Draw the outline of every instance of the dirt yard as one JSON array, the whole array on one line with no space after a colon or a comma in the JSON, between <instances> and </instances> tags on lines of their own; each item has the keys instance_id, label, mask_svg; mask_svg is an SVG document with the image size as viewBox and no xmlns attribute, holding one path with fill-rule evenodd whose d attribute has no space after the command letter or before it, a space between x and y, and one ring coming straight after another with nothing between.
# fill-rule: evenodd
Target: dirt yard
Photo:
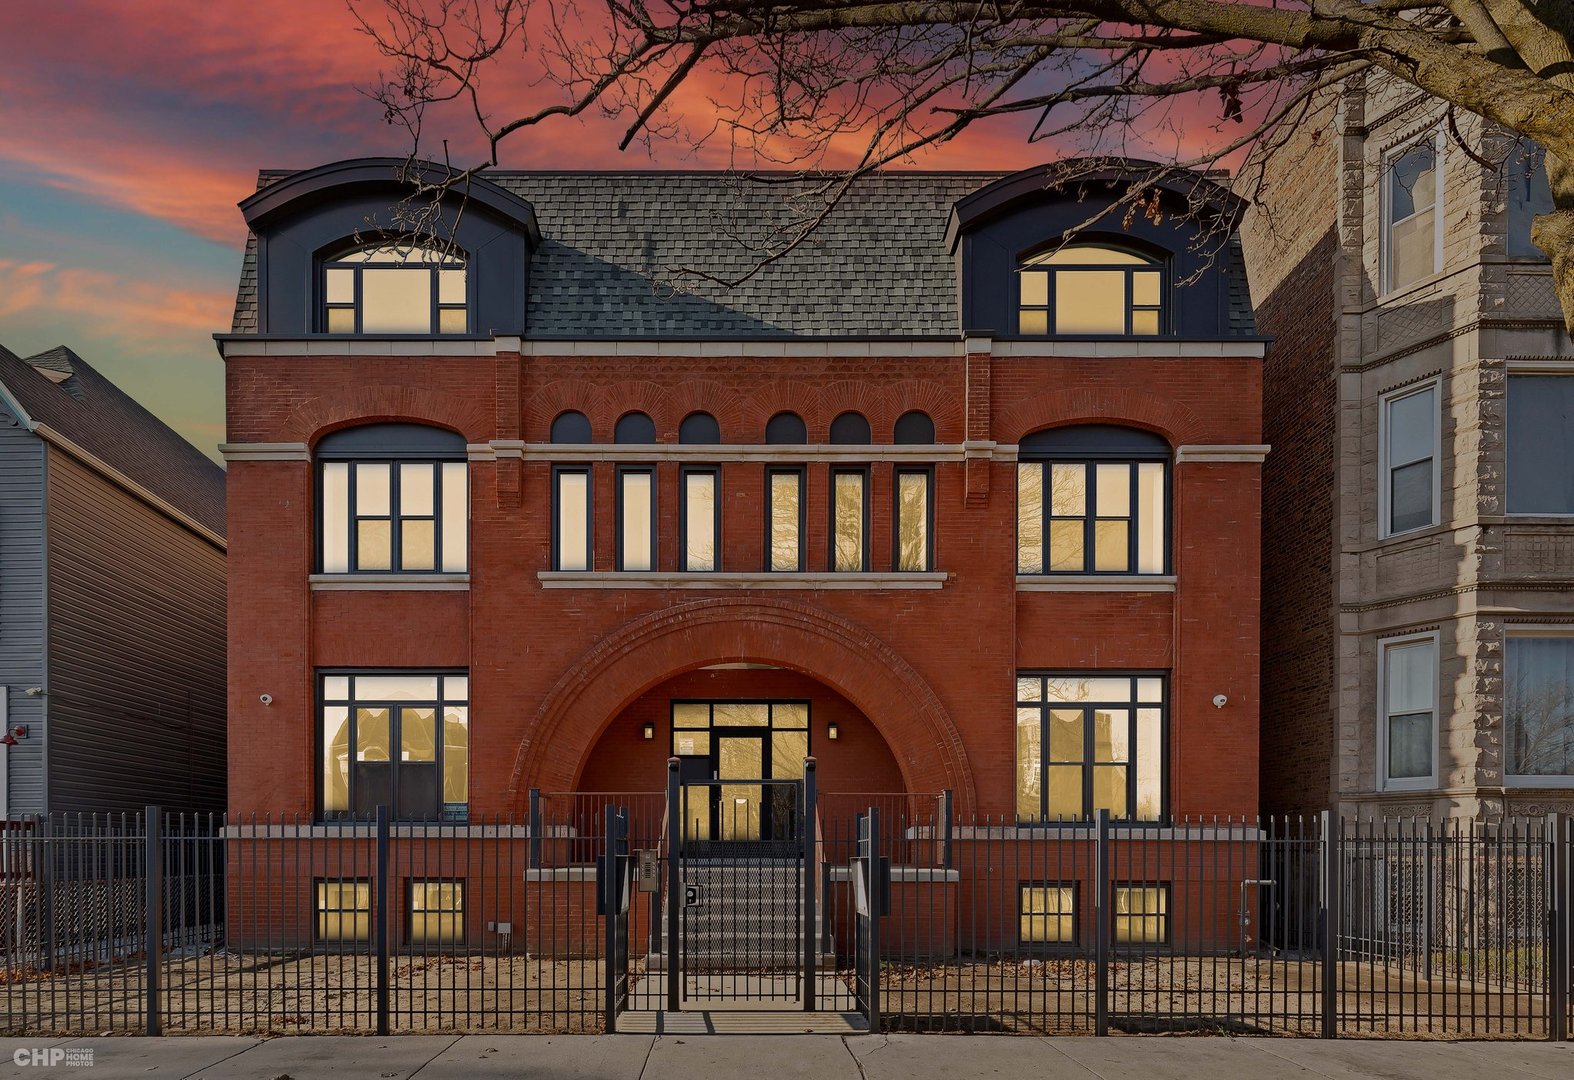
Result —
<instances>
[{"instance_id":1,"label":"dirt yard","mask_svg":"<svg viewBox=\"0 0 1574 1080\"><path fill-rule=\"evenodd\" d=\"M215 953L169 961L164 968L163 1026L166 1033L369 1033L375 1029L374 961L363 955L318 954L297 956ZM391 1027L397 1032L589 1032L603 1029L602 965L599 959L544 961L521 956L438 955L394 958L389 999ZM1109 1008L1111 1030L1120 1033L1317 1035L1321 1024L1321 969L1316 960L1290 961L1160 957L1111 963ZM882 1011L888 1030L1072 1034L1093 1032L1095 972L1088 960L1047 958L1023 961L957 962L934 966L887 964L882 971ZM1538 987L1490 986L1440 978L1427 980L1379 964L1341 964L1339 1003L1341 1036L1399 1038L1546 1038L1545 998ZM0 973L0 1033L51 1035L138 1033L144 1030L144 967L134 959L114 966ZM851 971L841 971L845 995L820 1007L854 1011ZM651 986L638 963L629 978L639 1001L650 999Z\"/></svg>"}]
</instances>

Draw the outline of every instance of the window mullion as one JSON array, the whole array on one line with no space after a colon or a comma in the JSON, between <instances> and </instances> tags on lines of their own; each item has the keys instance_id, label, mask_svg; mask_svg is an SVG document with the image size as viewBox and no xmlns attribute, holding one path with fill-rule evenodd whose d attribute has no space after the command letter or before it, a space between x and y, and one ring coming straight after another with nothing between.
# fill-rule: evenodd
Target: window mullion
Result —
<instances>
[{"instance_id":1,"label":"window mullion","mask_svg":"<svg viewBox=\"0 0 1574 1080\"><path fill-rule=\"evenodd\" d=\"M1049 710L1045 696L1045 680L1040 679L1040 703L1038 707L1040 716L1039 769L1040 803L1040 823L1050 821L1049 804L1050 781L1053 757L1050 750Z\"/></svg>"}]
</instances>

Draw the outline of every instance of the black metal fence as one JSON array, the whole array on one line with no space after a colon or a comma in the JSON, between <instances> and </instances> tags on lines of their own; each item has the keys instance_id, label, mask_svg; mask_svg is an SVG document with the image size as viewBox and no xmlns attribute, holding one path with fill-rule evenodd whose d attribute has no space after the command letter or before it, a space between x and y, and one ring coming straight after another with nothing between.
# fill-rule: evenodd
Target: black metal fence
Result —
<instances>
[{"instance_id":1,"label":"black metal fence","mask_svg":"<svg viewBox=\"0 0 1574 1080\"><path fill-rule=\"evenodd\" d=\"M1571 836L1568 819L1348 822L1328 819L1024 826L1008 820L957 817L946 795L820 796L807 791L790 832L800 859L794 904L743 906L749 921L795 906L804 912L800 999L808 1006L857 1014L880 1030L1158 1033L1179 1031L1311 1036L1565 1039L1570 1028ZM336 823L164 815L56 815L0 828L0 1030L5 1033L599 1031L618 1025L621 1014L667 1008L673 973L697 938L673 939L672 872L672 839L665 793L538 793L525 818L408 825L377 819ZM725 1008L726 926L709 924L700 970L724 991L691 1001L694 1007ZM703 856L731 858L723 844Z\"/></svg>"}]
</instances>

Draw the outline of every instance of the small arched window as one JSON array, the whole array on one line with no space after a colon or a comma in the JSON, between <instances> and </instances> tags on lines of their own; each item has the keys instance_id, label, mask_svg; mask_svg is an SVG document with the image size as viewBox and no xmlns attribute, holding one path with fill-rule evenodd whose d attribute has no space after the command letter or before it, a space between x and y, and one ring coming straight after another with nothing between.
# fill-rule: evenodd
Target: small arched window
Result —
<instances>
[{"instance_id":1,"label":"small arched window","mask_svg":"<svg viewBox=\"0 0 1574 1080\"><path fill-rule=\"evenodd\" d=\"M679 438L681 444L719 444L721 440L719 425L714 416L705 412L693 412L680 423Z\"/></svg>"},{"instance_id":2,"label":"small arched window","mask_svg":"<svg viewBox=\"0 0 1574 1080\"><path fill-rule=\"evenodd\" d=\"M1085 425L1050 429L1022 438L1019 448L1017 572L1023 574L1164 574L1169 571L1168 486L1169 443L1155 433L1109 425Z\"/></svg>"},{"instance_id":3,"label":"small arched window","mask_svg":"<svg viewBox=\"0 0 1574 1080\"><path fill-rule=\"evenodd\" d=\"M617 421L614 433L614 442L620 444L636 444L647 445L657 443L656 429L652 418L645 413L636 411L626 414Z\"/></svg>"},{"instance_id":4,"label":"small arched window","mask_svg":"<svg viewBox=\"0 0 1574 1080\"><path fill-rule=\"evenodd\" d=\"M1019 334L1030 336L1155 336L1164 331L1164 266L1157 260L1136 252L1107 245L1083 243L1067 245L1026 259L1019 268Z\"/></svg>"},{"instance_id":5,"label":"small arched window","mask_svg":"<svg viewBox=\"0 0 1574 1080\"><path fill-rule=\"evenodd\" d=\"M807 441L806 424L798 414L788 411L775 414L768 422L765 431L765 440L767 444L780 445L804 445Z\"/></svg>"},{"instance_id":6,"label":"small arched window","mask_svg":"<svg viewBox=\"0 0 1574 1080\"><path fill-rule=\"evenodd\" d=\"M429 247L391 241L382 241L347 251L323 262L321 272L321 330L338 334L463 334L469 331L467 272L463 256Z\"/></svg>"},{"instance_id":7,"label":"small arched window","mask_svg":"<svg viewBox=\"0 0 1574 1080\"><path fill-rule=\"evenodd\" d=\"M893 435L894 443L901 445L932 445L935 440L935 430L933 421L925 412L915 410L903 414L895 423Z\"/></svg>"},{"instance_id":8,"label":"small arched window","mask_svg":"<svg viewBox=\"0 0 1574 1080\"><path fill-rule=\"evenodd\" d=\"M581 444L588 444L593 442L592 432L589 420L583 413L571 410L559 414L554 420L551 426L550 438L552 443Z\"/></svg>"},{"instance_id":9,"label":"small arched window","mask_svg":"<svg viewBox=\"0 0 1574 1080\"><path fill-rule=\"evenodd\" d=\"M863 445L871 442L871 429L868 421L860 412L848 411L837 416L830 425L830 440L832 444L853 445Z\"/></svg>"},{"instance_id":10,"label":"small arched window","mask_svg":"<svg viewBox=\"0 0 1574 1080\"><path fill-rule=\"evenodd\" d=\"M316 445L319 475L318 502L319 568L322 573L464 573L468 566L468 483L465 439L456 433L423 425L390 423L365 425L333 432Z\"/></svg>"}]
</instances>

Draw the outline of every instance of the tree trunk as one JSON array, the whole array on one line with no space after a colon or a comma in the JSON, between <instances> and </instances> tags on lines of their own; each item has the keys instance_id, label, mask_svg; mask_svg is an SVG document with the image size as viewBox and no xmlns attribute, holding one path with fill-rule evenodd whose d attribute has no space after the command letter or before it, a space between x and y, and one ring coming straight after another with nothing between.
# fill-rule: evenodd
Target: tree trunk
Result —
<instances>
[{"instance_id":1,"label":"tree trunk","mask_svg":"<svg viewBox=\"0 0 1574 1080\"><path fill-rule=\"evenodd\" d=\"M1532 241L1550 258L1555 289L1570 333L1574 333L1574 169L1563 156L1555 154L1549 150L1546 155L1545 165L1554 204L1552 212L1536 216L1532 225Z\"/></svg>"}]
</instances>

